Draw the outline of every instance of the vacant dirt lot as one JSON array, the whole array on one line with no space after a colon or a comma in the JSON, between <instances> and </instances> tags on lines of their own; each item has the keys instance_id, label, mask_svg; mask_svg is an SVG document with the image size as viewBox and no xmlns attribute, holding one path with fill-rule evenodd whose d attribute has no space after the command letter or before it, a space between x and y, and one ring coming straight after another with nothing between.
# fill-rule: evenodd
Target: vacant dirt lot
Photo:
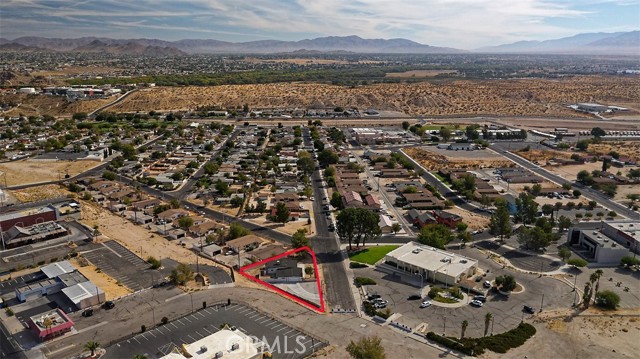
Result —
<instances>
[{"instance_id":1,"label":"vacant dirt lot","mask_svg":"<svg viewBox=\"0 0 640 359\"><path fill-rule=\"evenodd\" d=\"M72 176L85 171L100 164L100 162L90 161L54 161L32 160L29 159L10 162L0 163L0 172L6 173L8 186L50 181L59 179L64 177L67 173Z\"/></svg>"},{"instance_id":2,"label":"vacant dirt lot","mask_svg":"<svg viewBox=\"0 0 640 359\"><path fill-rule=\"evenodd\" d=\"M69 116L77 112L90 112L95 109L114 100L116 98L106 99L99 99L82 101L68 102L64 97L58 96L30 95L20 94L5 94L0 96L0 102L13 102L21 105L1 114L4 116L18 116L21 114L27 116L36 115Z\"/></svg>"},{"instance_id":3,"label":"vacant dirt lot","mask_svg":"<svg viewBox=\"0 0 640 359\"><path fill-rule=\"evenodd\" d=\"M640 348L640 343L637 339L640 335L640 313L637 309L631 310L618 310L614 312L602 312L595 309L590 309L572 317L570 310L554 311L545 311L541 314L536 315L533 323L537 330L536 335L519 348L512 349L505 354L488 352L478 358L528 358L532 359L561 358L571 359L592 358L635 358Z\"/></svg>"},{"instance_id":4,"label":"vacant dirt lot","mask_svg":"<svg viewBox=\"0 0 640 359\"><path fill-rule=\"evenodd\" d=\"M598 77L585 76L565 79L532 79L477 81L463 80L406 84L379 84L355 87L334 86L324 84L292 83L204 87L160 87L136 93L111 109L115 111L185 110L204 105L219 106L228 108L241 106L246 103L255 108L332 107L336 106L393 110L415 115L497 114L523 116L545 116L586 117L562 106L567 103L590 101L640 103L640 97L635 90L640 86L640 78Z\"/></svg>"},{"instance_id":5,"label":"vacant dirt lot","mask_svg":"<svg viewBox=\"0 0 640 359\"><path fill-rule=\"evenodd\" d=\"M63 189L58 185L47 185L15 190L10 190L10 194L21 203L32 202L47 199L47 198L64 197L71 193Z\"/></svg>"},{"instance_id":6,"label":"vacant dirt lot","mask_svg":"<svg viewBox=\"0 0 640 359\"><path fill-rule=\"evenodd\" d=\"M640 162L640 141L622 141L612 142L607 141L596 144L590 144L588 148L588 152L592 154L601 154L599 155L607 154L612 151L618 152L621 157L628 157L636 161L636 162Z\"/></svg>"},{"instance_id":7,"label":"vacant dirt lot","mask_svg":"<svg viewBox=\"0 0 640 359\"><path fill-rule=\"evenodd\" d=\"M513 162L502 158L494 153L487 152L487 158L483 159L475 156L466 158L462 157L446 157L443 155L432 151L426 148L407 148L403 151L418 162L429 171L436 171L443 168L452 169L466 169L487 168L510 167L514 166ZM459 153L472 153L478 151L456 151ZM457 153L455 151L451 153Z\"/></svg>"}]
</instances>

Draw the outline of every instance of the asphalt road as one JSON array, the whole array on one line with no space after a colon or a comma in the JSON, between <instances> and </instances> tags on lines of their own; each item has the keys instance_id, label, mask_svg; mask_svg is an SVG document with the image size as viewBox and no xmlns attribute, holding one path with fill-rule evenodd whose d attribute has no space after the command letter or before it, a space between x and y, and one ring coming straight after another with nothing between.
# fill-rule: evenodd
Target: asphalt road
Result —
<instances>
[{"instance_id":1,"label":"asphalt road","mask_svg":"<svg viewBox=\"0 0 640 359\"><path fill-rule=\"evenodd\" d=\"M0 321L0 357L10 359L27 359L26 355L21 351L20 347L16 341L9 335L9 331L5 328L4 324Z\"/></svg>"},{"instance_id":2,"label":"asphalt road","mask_svg":"<svg viewBox=\"0 0 640 359\"><path fill-rule=\"evenodd\" d=\"M337 237L328 230L328 221L322 209L323 202L322 198L326 195L322 185L320 170L315 170L311 176L311 181L314 193L315 200L313 205L316 228L316 236L311 239L312 247L322 267L325 292L324 295L330 307L345 309L355 309L356 305L348 278L345 269L345 254L341 251ZM306 126L303 130L305 145L309 146L312 145L309 135L309 131Z\"/></svg>"},{"instance_id":3,"label":"asphalt road","mask_svg":"<svg viewBox=\"0 0 640 359\"><path fill-rule=\"evenodd\" d=\"M640 213L632 210L612 200L601 193L581 184L573 182L545 170L529 161L506 150L502 147L494 144L489 147L517 164L550 181L560 184L568 183L582 192L582 195L597 202L601 205L623 215L624 216L633 219L640 219Z\"/></svg>"}]
</instances>

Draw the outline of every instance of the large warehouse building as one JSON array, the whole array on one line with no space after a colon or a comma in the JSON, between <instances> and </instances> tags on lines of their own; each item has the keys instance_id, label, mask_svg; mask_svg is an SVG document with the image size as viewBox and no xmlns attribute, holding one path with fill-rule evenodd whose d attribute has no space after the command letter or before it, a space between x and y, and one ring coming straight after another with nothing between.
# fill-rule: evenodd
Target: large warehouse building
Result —
<instances>
[{"instance_id":1,"label":"large warehouse building","mask_svg":"<svg viewBox=\"0 0 640 359\"><path fill-rule=\"evenodd\" d=\"M401 271L407 272L416 275L421 275L425 283L429 281L434 282L441 282L447 284L452 284L457 283L464 279L474 275L478 267L478 262L470 258L414 242L410 242L388 253L385 257L385 264L389 265Z\"/></svg>"}]
</instances>

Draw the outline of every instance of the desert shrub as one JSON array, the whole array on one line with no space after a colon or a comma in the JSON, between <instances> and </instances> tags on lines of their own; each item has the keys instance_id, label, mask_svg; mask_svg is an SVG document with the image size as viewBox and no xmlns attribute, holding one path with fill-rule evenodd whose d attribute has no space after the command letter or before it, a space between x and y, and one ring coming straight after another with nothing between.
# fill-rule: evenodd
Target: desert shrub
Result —
<instances>
[{"instance_id":1,"label":"desert shrub","mask_svg":"<svg viewBox=\"0 0 640 359\"><path fill-rule=\"evenodd\" d=\"M377 283L373 279L365 277L356 277L355 280L355 282L357 286L370 285L374 285Z\"/></svg>"},{"instance_id":2,"label":"desert shrub","mask_svg":"<svg viewBox=\"0 0 640 359\"><path fill-rule=\"evenodd\" d=\"M355 262L350 262L349 267L353 269L360 268L366 268L369 266L363 263Z\"/></svg>"}]
</instances>

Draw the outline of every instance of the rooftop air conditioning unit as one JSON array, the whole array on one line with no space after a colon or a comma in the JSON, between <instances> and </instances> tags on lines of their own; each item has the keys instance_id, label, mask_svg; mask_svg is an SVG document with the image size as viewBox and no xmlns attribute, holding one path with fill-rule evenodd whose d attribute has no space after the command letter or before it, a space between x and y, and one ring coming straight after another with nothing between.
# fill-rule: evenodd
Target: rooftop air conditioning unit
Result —
<instances>
[{"instance_id":1,"label":"rooftop air conditioning unit","mask_svg":"<svg viewBox=\"0 0 640 359\"><path fill-rule=\"evenodd\" d=\"M207 352L208 348L205 346L201 346L200 348L200 352L203 353Z\"/></svg>"},{"instance_id":2,"label":"rooftop air conditioning unit","mask_svg":"<svg viewBox=\"0 0 640 359\"><path fill-rule=\"evenodd\" d=\"M233 345L232 343L231 350L232 351L234 351L239 349L239 345L238 343L234 343Z\"/></svg>"},{"instance_id":3,"label":"rooftop air conditioning unit","mask_svg":"<svg viewBox=\"0 0 640 359\"><path fill-rule=\"evenodd\" d=\"M216 358L221 358L223 356L223 352L222 351L218 351L215 355L215 358L218 359Z\"/></svg>"}]
</instances>

